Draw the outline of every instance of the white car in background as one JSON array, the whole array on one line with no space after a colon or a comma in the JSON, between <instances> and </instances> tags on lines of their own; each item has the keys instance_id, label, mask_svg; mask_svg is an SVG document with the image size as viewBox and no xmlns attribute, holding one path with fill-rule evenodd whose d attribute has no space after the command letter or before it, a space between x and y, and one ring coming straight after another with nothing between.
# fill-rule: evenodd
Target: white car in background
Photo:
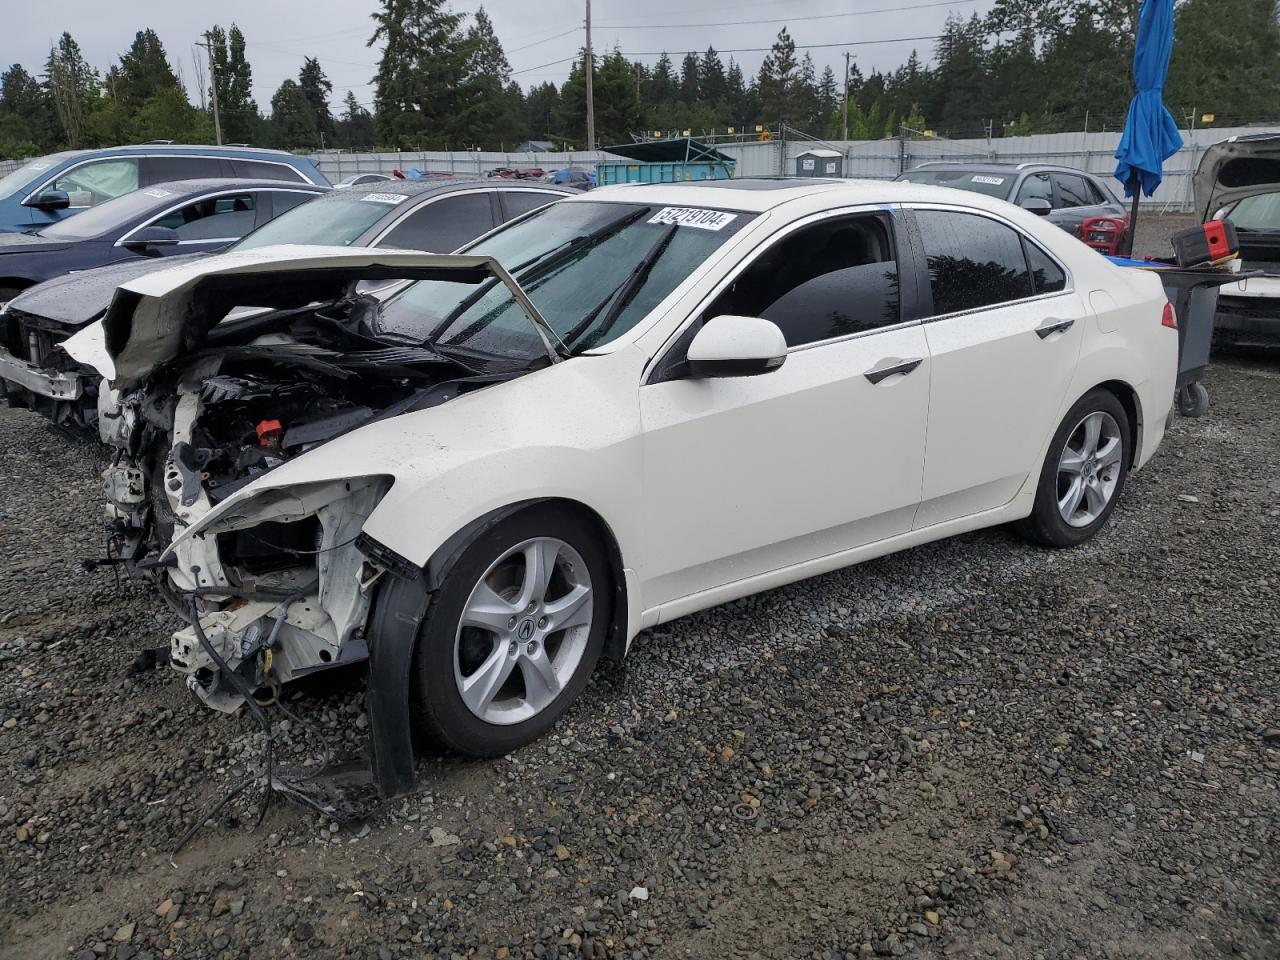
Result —
<instances>
[{"instance_id":1,"label":"white car in background","mask_svg":"<svg viewBox=\"0 0 1280 960\"><path fill-rule=\"evenodd\" d=\"M695 184L608 187L550 205L498 229L457 256L327 248L266 248L213 258L125 283L102 322L110 358L98 357L115 386L101 423L121 454L105 475L117 548L156 577L194 621L172 640L173 663L209 704L234 710L245 692L369 655L374 737L407 743L407 724L466 755L501 755L545 732L583 689L601 654L620 657L638 631L694 611L894 551L982 527L1013 522L1034 541L1061 548L1087 541L1105 525L1130 472L1158 449L1174 397L1178 333L1158 277L1116 267L1041 218L991 197L905 183L739 179ZM412 280L382 304L348 294L369 277ZM278 307L247 322L217 323L234 306Z\"/></svg>"},{"instance_id":2,"label":"white car in background","mask_svg":"<svg viewBox=\"0 0 1280 960\"><path fill-rule=\"evenodd\" d=\"M1220 288L1214 333L1219 340L1241 345L1280 347L1280 134L1259 134L1230 138L1207 149L1195 173L1194 185L1197 209L1205 220L1214 209L1214 219L1228 219L1236 226L1240 247L1241 270L1259 274Z\"/></svg>"}]
</instances>

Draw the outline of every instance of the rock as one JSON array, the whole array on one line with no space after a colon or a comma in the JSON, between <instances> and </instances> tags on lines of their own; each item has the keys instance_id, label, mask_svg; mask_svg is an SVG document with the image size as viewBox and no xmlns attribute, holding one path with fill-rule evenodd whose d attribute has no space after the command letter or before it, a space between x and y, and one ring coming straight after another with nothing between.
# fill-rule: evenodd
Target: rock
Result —
<instances>
[{"instance_id":1,"label":"rock","mask_svg":"<svg viewBox=\"0 0 1280 960\"><path fill-rule=\"evenodd\" d=\"M175 906L174 901L170 898L166 898L154 909L153 913L158 917L165 918L169 912Z\"/></svg>"},{"instance_id":2,"label":"rock","mask_svg":"<svg viewBox=\"0 0 1280 960\"><path fill-rule=\"evenodd\" d=\"M113 936L113 940L118 943L125 943L132 939L135 929L135 923L129 922L117 929Z\"/></svg>"},{"instance_id":3,"label":"rock","mask_svg":"<svg viewBox=\"0 0 1280 960\"><path fill-rule=\"evenodd\" d=\"M634 886L629 893L629 898L642 901L647 901L650 895L648 888L641 886Z\"/></svg>"},{"instance_id":4,"label":"rock","mask_svg":"<svg viewBox=\"0 0 1280 960\"><path fill-rule=\"evenodd\" d=\"M437 826L433 826L428 833L432 847L452 846L460 843L460 838L456 835L450 833L441 827Z\"/></svg>"},{"instance_id":5,"label":"rock","mask_svg":"<svg viewBox=\"0 0 1280 960\"><path fill-rule=\"evenodd\" d=\"M931 910L926 910L923 914L925 921L931 925L936 926L940 924L940 918L938 912Z\"/></svg>"},{"instance_id":6,"label":"rock","mask_svg":"<svg viewBox=\"0 0 1280 960\"><path fill-rule=\"evenodd\" d=\"M224 895L220 895L216 898L211 911L211 917L218 917L227 914L230 910L230 906L229 899Z\"/></svg>"},{"instance_id":7,"label":"rock","mask_svg":"<svg viewBox=\"0 0 1280 960\"><path fill-rule=\"evenodd\" d=\"M570 852L569 850L564 844L559 844L554 849L554 853L557 859L562 861L570 859Z\"/></svg>"}]
</instances>

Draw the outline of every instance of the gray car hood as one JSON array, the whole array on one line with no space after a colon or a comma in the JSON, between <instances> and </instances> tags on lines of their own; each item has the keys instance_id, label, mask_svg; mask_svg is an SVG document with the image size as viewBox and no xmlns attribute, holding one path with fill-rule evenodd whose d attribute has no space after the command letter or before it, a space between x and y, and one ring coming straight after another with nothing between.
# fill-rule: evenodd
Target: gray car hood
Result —
<instances>
[{"instance_id":1,"label":"gray car hood","mask_svg":"<svg viewBox=\"0 0 1280 960\"><path fill-rule=\"evenodd\" d=\"M359 283L374 280L429 279L478 284L492 278L504 284L538 331L553 361L558 360L547 337L555 335L522 289L495 258L487 256L435 254L411 251L323 246L277 245L201 258L195 262L145 274L119 286L102 320L75 334L62 346L75 360L95 367L118 388L136 382L161 365L200 348L211 328L239 306L287 309L336 301L352 294Z\"/></svg>"},{"instance_id":2,"label":"gray car hood","mask_svg":"<svg viewBox=\"0 0 1280 960\"><path fill-rule=\"evenodd\" d=\"M1217 209L1251 196L1280 191L1280 134L1258 134L1233 137L1211 146L1204 153L1194 176L1194 193L1197 213L1206 221Z\"/></svg>"},{"instance_id":3,"label":"gray car hood","mask_svg":"<svg viewBox=\"0 0 1280 960\"><path fill-rule=\"evenodd\" d=\"M202 258L209 254L192 254L160 259L138 258L89 270L75 272L40 283L22 292L9 302L11 309L74 327L80 327L102 315L108 306L118 286L143 275Z\"/></svg>"}]
</instances>

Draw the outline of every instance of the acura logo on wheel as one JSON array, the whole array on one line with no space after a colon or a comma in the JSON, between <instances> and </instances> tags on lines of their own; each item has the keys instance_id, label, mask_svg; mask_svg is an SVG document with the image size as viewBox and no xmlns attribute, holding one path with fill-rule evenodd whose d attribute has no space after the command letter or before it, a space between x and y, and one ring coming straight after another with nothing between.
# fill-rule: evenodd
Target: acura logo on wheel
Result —
<instances>
[{"instance_id":1,"label":"acura logo on wheel","mask_svg":"<svg viewBox=\"0 0 1280 960\"><path fill-rule=\"evenodd\" d=\"M527 618L521 621L517 629L517 635L520 640L525 641L529 640L533 635L535 631L535 622L531 619Z\"/></svg>"}]
</instances>

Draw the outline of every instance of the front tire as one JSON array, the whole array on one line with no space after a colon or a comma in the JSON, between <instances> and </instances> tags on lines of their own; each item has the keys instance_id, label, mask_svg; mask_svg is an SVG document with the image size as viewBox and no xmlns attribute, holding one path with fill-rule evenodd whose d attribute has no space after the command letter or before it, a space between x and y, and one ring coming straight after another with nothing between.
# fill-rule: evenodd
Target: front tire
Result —
<instances>
[{"instance_id":1,"label":"front tire","mask_svg":"<svg viewBox=\"0 0 1280 960\"><path fill-rule=\"evenodd\" d=\"M536 505L482 532L464 549L433 596L419 632L413 663L413 714L419 731L438 745L461 754L486 758L506 754L546 733L584 689L599 658L613 614L610 566L593 525L584 516L562 506Z\"/></svg>"},{"instance_id":2,"label":"front tire","mask_svg":"<svg viewBox=\"0 0 1280 960\"><path fill-rule=\"evenodd\" d=\"M1077 545L1090 539L1106 524L1123 490L1132 459L1130 422L1125 408L1112 392L1099 388L1089 392L1072 407L1055 433L1041 471L1032 514L1014 528L1027 539L1048 547L1063 548Z\"/></svg>"}]
</instances>

